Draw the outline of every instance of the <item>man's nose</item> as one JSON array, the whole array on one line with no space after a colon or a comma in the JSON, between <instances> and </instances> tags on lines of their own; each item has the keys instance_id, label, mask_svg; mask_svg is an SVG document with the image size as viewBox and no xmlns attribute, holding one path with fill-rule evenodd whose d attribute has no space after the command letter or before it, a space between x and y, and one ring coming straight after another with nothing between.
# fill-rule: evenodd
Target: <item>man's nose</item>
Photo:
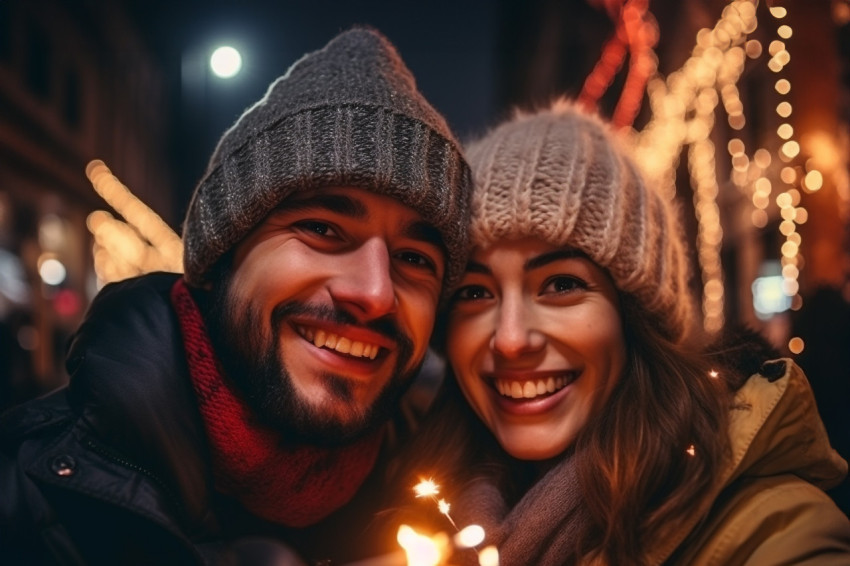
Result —
<instances>
[{"instance_id":1,"label":"man's nose","mask_svg":"<svg viewBox=\"0 0 850 566\"><path fill-rule=\"evenodd\" d=\"M367 240L351 252L339 256L339 274L330 282L329 289L334 302L361 320L372 320L396 311L397 299L391 271L392 267L390 254L386 242L381 238L375 237Z\"/></svg>"},{"instance_id":2,"label":"man's nose","mask_svg":"<svg viewBox=\"0 0 850 566\"><path fill-rule=\"evenodd\" d=\"M526 307L522 296L503 296L495 322L495 326L491 340L491 349L498 355L507 359L514 359L531 352L539 351L545 344L545 337L535 326L531 310Z\"/></svg>"}]
</instances>

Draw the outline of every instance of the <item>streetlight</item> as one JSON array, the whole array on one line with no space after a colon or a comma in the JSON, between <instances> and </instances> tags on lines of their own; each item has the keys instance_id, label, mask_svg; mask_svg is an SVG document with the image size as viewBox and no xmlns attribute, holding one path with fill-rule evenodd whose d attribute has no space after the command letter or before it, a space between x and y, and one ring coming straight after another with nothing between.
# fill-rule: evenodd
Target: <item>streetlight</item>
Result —
<instances>
[{"instance_id":1,"label":"streetlight","mask_svg":"<svg viewBox=\"0 0 850 566\"><path fill-rule=\"evenodd\" d=\"M221 78L230 78L236 75L241 70L242 60L240 53L235 48L228 46L223 46L214 50L210 58L210 66L214 74Z\"/></svg>"}]
</instances>

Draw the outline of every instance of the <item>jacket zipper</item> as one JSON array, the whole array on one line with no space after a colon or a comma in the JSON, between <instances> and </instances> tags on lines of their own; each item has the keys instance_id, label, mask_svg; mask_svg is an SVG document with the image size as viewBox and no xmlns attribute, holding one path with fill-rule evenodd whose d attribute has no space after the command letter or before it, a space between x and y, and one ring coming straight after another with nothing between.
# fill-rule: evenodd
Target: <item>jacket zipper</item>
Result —
<instances>
[{"instance_id":1,"label":"jacket zipper","mask_svg":"<svg viewBox=\"0 0 850 566\"><path fill-rule=\"evenodd\" d=\"M186 511L176 494L157 476L148 470L134 463L129 461L110 449L96 443L90 439L85 439L84 444L94 452L103 457L113 462L143 475L156 484L166 495L172 503L182 513Z\"/></svg>"}]
</instances>

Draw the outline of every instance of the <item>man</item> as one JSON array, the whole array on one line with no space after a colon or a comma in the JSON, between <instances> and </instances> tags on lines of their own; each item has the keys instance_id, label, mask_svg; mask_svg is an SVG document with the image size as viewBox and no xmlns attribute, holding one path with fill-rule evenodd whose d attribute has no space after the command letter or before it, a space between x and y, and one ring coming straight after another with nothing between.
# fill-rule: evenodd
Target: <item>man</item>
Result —
<instances>
[{"instance_id":1,"label":"man","mask_svg":"<svg viewBox=\"0 0 850 566\"><path fill-rule=\"evenodd\" d=\"M400 397L423 362L438 304L463 268L470 175L457 143L441 116L425 101L392 45L374 30L355 29L339 35L322 50L303 57L223 135L194 194L183 226L185 276L157 273L105 287L93 303L68 353L69 387L6 413L0 426L0 555L5 563L173 563L254 561L254 552L286 564L287 550L268 541L284 541L311 562L352 557L358 533L368 519L375 465L385 455Z\"/></svg>"}]
</instances>

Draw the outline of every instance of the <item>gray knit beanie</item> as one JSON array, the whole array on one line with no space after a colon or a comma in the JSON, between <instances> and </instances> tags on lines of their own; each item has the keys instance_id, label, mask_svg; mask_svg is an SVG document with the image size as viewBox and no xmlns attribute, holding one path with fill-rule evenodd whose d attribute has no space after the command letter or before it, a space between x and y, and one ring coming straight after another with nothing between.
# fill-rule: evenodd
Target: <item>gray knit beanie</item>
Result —
<instances>
[{"instance_id":1,"label":"gray knit beanie","mask_svg":"<svg viewBox=\"0 0 850 566\"><path fill-rule=\"evenodd\" d=\"M595 262L608 270L617 288L636 297L643 309L652 315L664 334L673 341L680 341L690 334L695 319L693 298L688 286L689 272L684 241L672 204L645 183L633 163L605 123L567 101L561 100L548 109L534 114L521 114L496 128L483 138L467 146L467 155L476 183L472 201L471 245L487 247L501 240L537 237L553 245L573 247L585 253Z\"/></svg>"},{"instance_id":2,"label":"gray knit beanie","mask_svg":"<svg viewBox=\"0 0 850 566\"><path fill-rule=\"evenodd\" d=\"M444 295L464 268L472 175L446 122L416 89L415 80L389 41L373 29L358 28L342 33L321 50L305 55L270 86L265 96L245 112L222 137L191 200L183 226L185 280L195 286L204 284L212 266L294 191L332 186L353 186L395 198L416 211L439 230L447 251Z\"/></svg>"}]
</instances>

